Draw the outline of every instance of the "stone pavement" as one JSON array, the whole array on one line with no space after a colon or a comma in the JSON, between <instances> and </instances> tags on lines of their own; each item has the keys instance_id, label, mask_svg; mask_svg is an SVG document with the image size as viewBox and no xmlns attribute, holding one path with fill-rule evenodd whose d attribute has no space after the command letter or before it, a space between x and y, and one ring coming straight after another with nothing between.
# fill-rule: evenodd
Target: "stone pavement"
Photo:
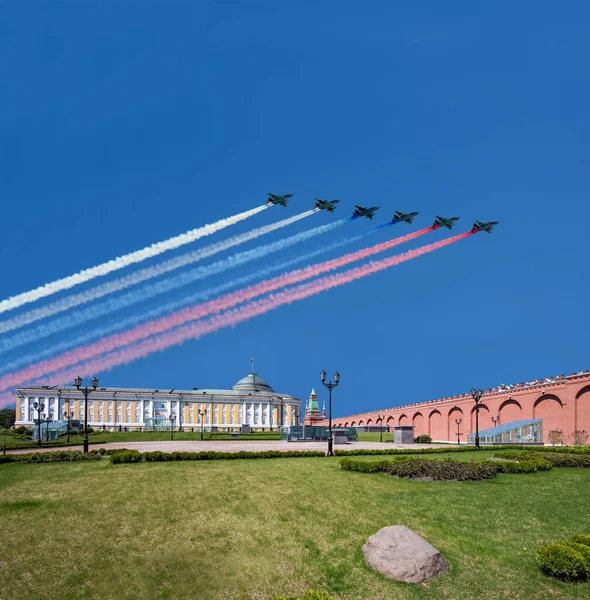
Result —
<instances>
[{"instance_id":1,"label":"stone pavement","mask_svg":"<svg viewBox=\"0 0 590 600\"><path fill-rule=\"evenodd\" d=\"M212 451L225 452L254 451L327 451L327 442L305 442L267 441L243 441L239 440L225 441L207 440L209 441L156 441L91 444L89 449L106 448L122 448L135 449L142 452L159 450L165 452L179 451L184 452ZM451 445L433 444L402 444L371 442L355 442L342 445L335 445L333 450L374 449L386 449L452 447ZM83 446L73 446L69 447L16 450L12 453L26 453L42 451L75 450L81 450Z\"/></svg>"}]
</instances>

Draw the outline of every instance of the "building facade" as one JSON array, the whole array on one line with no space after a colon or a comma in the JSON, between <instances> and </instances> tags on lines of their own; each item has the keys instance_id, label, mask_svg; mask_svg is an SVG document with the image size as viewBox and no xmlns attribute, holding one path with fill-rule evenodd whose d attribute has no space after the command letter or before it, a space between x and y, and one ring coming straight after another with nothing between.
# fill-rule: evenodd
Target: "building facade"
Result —
<instances>
[{"instance_id":1,"label":"building facade","mask_svg":"<svg viewBox=\"0 0 590 600\"><path fill-rule=\"evenodd\" d=\"M266 382L253 372L237 382L230 390L207 389L179 390L160 390L125 388L108 388L100 387L90 393L88 400L89 427L111 430L167 429L172 428L186 430L201 428L208 430L230 431L239 430L242 425L248 425L255 430L264 431L286 426L299 424L301 401L293 396L275 392ZM54 421L64 420L69 413L72 419L83 421L85 412L83 393L72 386L54 387L21 387L13 391L16 398L17 420L15 425L32 427L38 415L33 403L44 404L44 416Z\"/></svg>"},{"instance_id":2,"label":"building facade","mask_svg":"<svg viewBox=\"0 0 590 600\"><path fill-rule=\"evenodd\" d=\"M525 419L542 419L543 442L547 443L550 430L562 429L566 442L570 442L574 431L584 430L590 433L590 373L586 372L566 375L509 386L502 386L484 392L479 412L479 430L488 429L494 425ZM445 398L333 418L333 424L338 427L345 427L383 424L389 426L414 425L414 435L428 434L436 441L466 442L468 435L475 432L475 404L469 393ZM326 425L328 420L324 419L313 424Z\"/></svg>"}]
</instances>

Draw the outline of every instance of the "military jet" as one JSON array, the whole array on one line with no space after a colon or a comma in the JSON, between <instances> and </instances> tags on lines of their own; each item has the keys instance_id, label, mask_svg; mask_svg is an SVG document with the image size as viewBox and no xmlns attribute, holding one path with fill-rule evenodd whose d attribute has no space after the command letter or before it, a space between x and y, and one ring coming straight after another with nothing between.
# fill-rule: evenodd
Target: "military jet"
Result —
<instances>
[{"instance_id":1,"label":"military jet","mask_svg":"<svg viewBox=\"0 0 590 600\"><path fill-rule=\"evenodd\" d=\"M372 219L375 213L380 207L377 206L368 208L356 205L353 214L353 218L363 217L367 217L368 219Z\"/></svg>"},{"instance_id":2,"label":"military jet","mask_svg":"<svg viewBox=\"0 0 590 600\"><path fill-rule=\"evenodd\" d=\"M481 231L484 231L488 233L491 233L493 229L499 222L489 222L475 221L472 231L474 233Z\"/></svg>"},{"instance_id":3,"label":"military jet","mask_svg":"<svg viewBox=\"0 0 590 600\"><path fill-rule=\"evenodd\" d=\"M418 212L408 213L404 213L400 211L396 211L392 220L393 224L400 222L406 222L410 225L412 223L414 218L419 214Z\"/></svg>"},{"instance_id":4,"label":"military jet","mask_svg":"<svg viewBox=\"0 0 590 600\"><path fill-rule=\"evenodd\" d=\"M335 209L335 205L341 201L337 200L324 200L316 198L315 208L322 210L326 210L332 213Z\"/></svg>"},{"instance_id":5,"label":"military jet","mask_svg":"<svg viewBox=\"0 0 590 600\"><path fill-rule=\"evenodd\" d=\"M284 207L286 207L288 203L287 200L293 196L293 194L277 195L270 193L268 195L268 203L273 205L278 204Z\"/></svg>"},{"instance_id":6,"label":"military jet","mask_svg":"<svg viewBox=\"0 0 590 600\"><path fill-rule=\"evenodd\" d=\"M445 218L437 215L432 227L435 229L441 227L445 227L451 230L457 220L459 220L459 217Z\"/></svg>"}]
</instances>

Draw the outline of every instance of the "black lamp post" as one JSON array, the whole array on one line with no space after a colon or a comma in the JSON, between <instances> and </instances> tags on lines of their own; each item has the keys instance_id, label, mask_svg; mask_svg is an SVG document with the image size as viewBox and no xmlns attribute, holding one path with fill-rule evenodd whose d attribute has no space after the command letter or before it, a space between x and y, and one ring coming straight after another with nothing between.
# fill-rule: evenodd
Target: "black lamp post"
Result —
<instances>
[{"instance_id":1,"label":"black lamp post","mask_svg":"<svg viewBox=\"0 0 590 600\"><path fill-rule=\"evenodd\" d=\"M491 419L494 425L494 427L499 425L500 418L499 414L497 417L492 416Z\"/></svg>"},{"instance_id":2,"label":"black lamp post","mask_svg":"<svg viewBox=\"0 0 590 600\"><path fill-rule=\"evenodd\" d=\"M46 441L48 442L50 441L49 436L49 430L48 426L49 424L52 420L48 414L46 418L45 416L44 419L43 419L46 424Z\"/></svg>"},{"instance_id":3,"label":"black lamp post","mask_svg":"<svg viewBox=\"0 0 590 600\"><path fill-rule=\"evenodd\" d=\"M74 417L74 413L75 412L71 411L70 412L64 413L64 418L67 419L67 441L69 444L70 440L70 420Z\"/></svg>"},{"instance_id":4,"label":"black lamp post","mask_svg":"<svg viewBox=\"0 0 590 600\"><path fill-rule=\"evenodd\" d=\"M33 406L36 411L37 411L38 433L38 445L41 449L42 446L41 435L41 414L45 407L44 403L39 403L36 401L34 401Z\"/></svg>"},{"instance_id":5,"label":"black lamp post","mask_svg":"<svg viewBox=\"0 0 590 600\"><path fill-rule=\"evenodd\" d=\"M475 444L478 449L480 448L479 433L479 424L478 420L479 410L481 406L481 399L483 395L483 390L479 389L478 391L474 387L470 391L470 395L471 395L475 403L476 429Z\"/></svg>"},{"instance_id":6,"label":"black lamp post","mask_svg":"<svg viewBox=\"0 0 590 600\"><path fill-rule=\"evenodd\" d=\"M174 413L172 413L170 417L171 423L171 439L173 442L174 426L176 417Z\"/></svg>"},{"instance_id":7,"label":"black lamp post","mask_svg":"<svg viewBox=\"0 0 590 600\"><path fill-rule=\"evenodd\" d=\"M202 410L198 408L198 415L200 416L201 420L201 441L203 441L204 437L204 418L207 413L207 409Z\"/></svg>"},{"instance_id":8,"label":"black lamp post","mask_svg":"<svg viewBox=\"0 0 590 600\"><path fill-rule=\"evenodd\" d=\"M376 419L380 422L380 443L384 442L383 441L383 422L384 416L381 416Z\"/></svg>"},{"instance_id":9,"label":"black lamp post","mask_svg":"<svg viewBox=\"0 0 590 600\"><path fill-rule=\"evenodd\" d=\"M97 378L93 377L91 381L93 390L89 390L88 386L81 390L85 398L84 425L83 450L87 454L89 450L88 433L88 397L91 392L96 390L99 382ZM76 377L75 381L75 385L78 390L82 389L81 388L82 382L82 377Z\"/></svg>"},{"instance_id":10,"label":"black lamp post","mask_svg":"<svg viewBox=\"0 0 590 600\"><path fill-rule=\"evenodd\" d=\"M457 425L457 441L459 447L460 445L460 425L463 419L459 418L454 420Z\"/></svg>"},{"instance_id":11,"label":"black lamp post","mask_svg":"<svg viewBox=\"0 0 590 600\"><path fill-rule=\"evenodd\" d=\"M328 449L327 456L334 456L333 450L332 427L332 389L338 386L340 379L340 375L338 371L335 372L334 377L334 383L330 382L326 383L326 373L323 369L320 375L321 381L324 386L328 388L329 392L329 428Z\"/></svg>"}]
</instances>

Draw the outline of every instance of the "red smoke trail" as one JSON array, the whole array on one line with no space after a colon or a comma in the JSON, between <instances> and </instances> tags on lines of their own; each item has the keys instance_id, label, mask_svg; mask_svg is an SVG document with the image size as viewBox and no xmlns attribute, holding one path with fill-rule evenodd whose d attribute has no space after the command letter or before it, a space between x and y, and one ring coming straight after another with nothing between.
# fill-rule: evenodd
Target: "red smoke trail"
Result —
<instances>
[{"instance_id":1,"label":"red smoke trail","mask_svg":"<svg viewBox=\"0 0 590 600\"><path fill-rule=\"evenodd\" d=\"M136 345L116 350L107 355L60 372L43 379L43 384L48 385L62 384L78 375L82 376L106 371L120 365L128 363L157 351L161 351L190 339L196 339L225 327L232 326L277 308L367 276L449 245L472 235L472 230L395 256L383 259L340 273L332 275L280 292L212 317L206 320L189 323L170 332L150 338Z\"/></svg>"},{"instance_id":2,"label":"red smoke trail","mask_svg":"<svg viewBox=\"0 0 590 600\"><path fill-rule=\"evenodd\" d=\"M64 368L133 343L203 317L223 311L261 295L266 294L286 286L295 284L387 250L402 243L410 241L434 229L430 227L340 257L301 269L295 270L210 301L180 310L160 319L153 320L122 333L112 335L92 344L74 349L51 359L43 361L19 371L0 377L0 389L4 389Z\"/></svg>"}]
</instances>

